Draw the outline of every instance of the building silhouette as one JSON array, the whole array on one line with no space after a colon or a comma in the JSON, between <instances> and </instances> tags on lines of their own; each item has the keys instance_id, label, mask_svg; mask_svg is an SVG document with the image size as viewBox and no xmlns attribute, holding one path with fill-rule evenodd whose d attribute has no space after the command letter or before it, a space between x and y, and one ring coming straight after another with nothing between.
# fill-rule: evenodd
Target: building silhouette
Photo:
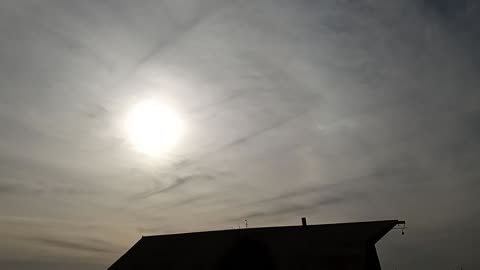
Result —
<instances>
[{"instance_id":1,"label":"building silhouette","mask_svg":"<svg viewBox=\"0 0 480 270\"><path fill-rule=\"evenodd\" d=\"M226 269L234 270L239 269L247 270L254 269L272 270L295 269L335 269L342 270L359 269L377 270L381 269L375 246L378 241L395 226L405 224L403 221L392 220L318 225L307 225L306 220L302 219L302 226L271 227L226 230L151 236L144 236L111 266L107 270L127 270L174 269L178 270L191 269L205 270Z\"/></svg>"}]
</instances>

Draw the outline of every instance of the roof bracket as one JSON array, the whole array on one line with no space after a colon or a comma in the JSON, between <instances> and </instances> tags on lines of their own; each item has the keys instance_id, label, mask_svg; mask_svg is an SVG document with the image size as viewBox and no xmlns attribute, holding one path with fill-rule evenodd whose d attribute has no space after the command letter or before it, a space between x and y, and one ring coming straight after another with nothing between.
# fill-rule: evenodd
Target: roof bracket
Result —
<instances>
[{"instance_id":1,"label":"roof bracket","mask_svg":"<svg viewBox=\"0 0 480 270\"><path fill-rule=\"evenodd\" d=\"M406 222L404 221L398 221L394 228L392 229L401 230L401 234L404 235L405 233L405 229L407 229L406 224Z\"/></svg>"}]
</instances>

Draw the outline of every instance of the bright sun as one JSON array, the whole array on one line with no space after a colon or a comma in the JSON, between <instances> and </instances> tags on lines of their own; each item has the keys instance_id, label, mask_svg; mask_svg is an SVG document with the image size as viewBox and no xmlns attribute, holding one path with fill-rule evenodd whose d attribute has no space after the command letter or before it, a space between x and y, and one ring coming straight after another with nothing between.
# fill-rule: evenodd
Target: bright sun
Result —
<instances>
[{"instance_id":1,"label":"bright sun","mask_svg":"<svg viewBox=\"0 0 480 270\"><path fill-rule=\"evenodd\" d=\"M152 100L148 100L136 104L127 115L126 126L129 140L137 150L145 154L154 155L162 153L170 149L178 140L183 130L183 124L180 118L176 112L167 106Z\"/></svg>"}]
</instances>

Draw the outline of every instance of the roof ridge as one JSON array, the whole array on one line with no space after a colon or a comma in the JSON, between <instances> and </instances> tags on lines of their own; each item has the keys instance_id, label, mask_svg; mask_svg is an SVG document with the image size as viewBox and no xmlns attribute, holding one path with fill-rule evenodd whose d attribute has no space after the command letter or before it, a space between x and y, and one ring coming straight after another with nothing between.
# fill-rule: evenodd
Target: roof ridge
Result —
<instances>
[{"instance_id":1,"label":"roof ridge","mask_svg":"<svg viewBox=\"0 0 480 270\"><path fill-rule=\"evenodd\" d=\"M183 232L166 234L148 235L142 235L142 239L147 238L161 237L165 236L188 235L192 234L211 233L219 232L234 231L242 231L247 230L249 231L254 230L271 229L294 228L301 228L304 226L300 225L296 225L274 226L254 227L244 228L213 230L207 231L203 231ZM337 223L333 223L313 224L306 226L309 227L336 226L347 225L363 224L387 222L395 222L397 224L403 222L398 220L372 220L370 221L346 222Z\"/></svg>"}]
</instances>

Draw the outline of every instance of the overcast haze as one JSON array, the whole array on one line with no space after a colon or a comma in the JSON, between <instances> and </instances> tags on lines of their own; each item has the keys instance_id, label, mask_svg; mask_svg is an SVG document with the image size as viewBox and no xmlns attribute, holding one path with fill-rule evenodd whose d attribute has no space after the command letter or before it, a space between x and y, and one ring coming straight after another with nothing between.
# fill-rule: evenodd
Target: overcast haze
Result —
<instances>
[{"instance_id":1,"label":"overcast haze","mask_svg":"<svg viewBox=\"0 0 480 270\"><path fill-rule=\"evenodd\" d=\"M202 0L134 1L1 0L0 9L0 269L106 269L143 235L236 228L248 217L250 227L300 224L300 217L307 216L309 224L384 219L405 219L409 228L404 236L393 230L377 245L383 269L480 269L479 246L480 136L480 20L480 4L476 1L437 0L279 1ZM176 144L167 152L154 157L137 151L127 138L123 123L131 107L143 100L156 100L175 108L186 128Z\"/></svg>"}]
</instances>

